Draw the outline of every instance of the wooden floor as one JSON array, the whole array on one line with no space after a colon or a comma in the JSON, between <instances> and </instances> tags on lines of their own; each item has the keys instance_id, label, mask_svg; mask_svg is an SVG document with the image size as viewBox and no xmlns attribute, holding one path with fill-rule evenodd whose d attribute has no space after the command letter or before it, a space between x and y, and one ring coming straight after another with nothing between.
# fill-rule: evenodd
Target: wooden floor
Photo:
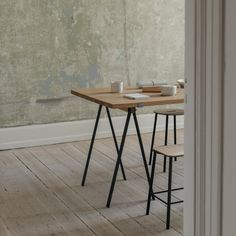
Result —
<instances>
[{"instance_id":1,"label":"wooden floor","mask_svg":"<svg viewBox=\"0 0 236 236\"><path fill-rule=\"evenodd\" d=\"M82 188L80 184L88 150L89 142L85 141L55 145L4 151L0 152L0 236L44 236L48 235L89 236L146 236L150 235L177 236L182 235L183 213L183 204L173 205L171 219L172 228L168 231L165 230L166 207L158 200L151 202L151 214L146 217L145 212L148 187L136 136L129 136L125 147L123 160L128 180L123 182L120 172L113 197L111 209L105 207L108 192L116 158L116 154L112 139L101 139L96 141L93 153L93 159L88 174L86 186ZM179 158L174 164L173 182L175 187L183 185L183 158ZM158 157L158 161L155 185L162 189L166 188L167 182L167 174L162 173L162 160ZM143 139L148 157L151 134L144 134ZM183 142L183 130L178 130L178 142ZM159 142L163 144L163 133L158 133ZM182 197L183 191L175 195Z\"/></svg>"}]
</instances>

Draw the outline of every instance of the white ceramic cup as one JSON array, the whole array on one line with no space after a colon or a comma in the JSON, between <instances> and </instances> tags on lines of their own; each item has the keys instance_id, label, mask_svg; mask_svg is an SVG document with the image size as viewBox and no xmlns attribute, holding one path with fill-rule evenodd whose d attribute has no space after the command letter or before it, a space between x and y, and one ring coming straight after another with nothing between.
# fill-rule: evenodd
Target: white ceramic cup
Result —
<instances>
[{"instance_id":1,"label":"white ceramic cup","mask_svg":"<svg viewBox=\"0 0 236 236\"><path fill-rule=\"evenodd\" d=\"M116 93L123 93L123 81L115 81L111 82L111 92Z\"/></svg>"},{"instance_id":2,"label":"white ceramic cup","mask_svg":"<svg viewBox=\"0 0 236 236\"><path fill-rule=\"evenodd\" d=\"M164 96L172 96L176 95L177 91L177 86L173 85L164 85L162 86L161 87L161 94Z\"/></svg>"}]
</instances>

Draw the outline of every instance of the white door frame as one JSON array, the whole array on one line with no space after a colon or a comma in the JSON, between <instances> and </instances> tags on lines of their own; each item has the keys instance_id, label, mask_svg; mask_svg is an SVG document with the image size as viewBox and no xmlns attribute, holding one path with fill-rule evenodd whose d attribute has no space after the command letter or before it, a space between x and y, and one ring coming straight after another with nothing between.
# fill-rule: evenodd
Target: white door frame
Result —
<instances>
[{"instance_id":1,"label":"white door frame","mask_svg":"<svg viewBox=\"0 0 236 236\"><path fill-rule=\"evenodd\" d=\"M186 42L185 65L186 87L185 124L185 192L184 215L184 235L189 236L221 236L221 210L222 206L221 199L222 177L222 137L223 117L222 113L223 95L223 66L224 50L223 46L224 18L224 0L186 0Z\"/></svg>"}]
</instances>

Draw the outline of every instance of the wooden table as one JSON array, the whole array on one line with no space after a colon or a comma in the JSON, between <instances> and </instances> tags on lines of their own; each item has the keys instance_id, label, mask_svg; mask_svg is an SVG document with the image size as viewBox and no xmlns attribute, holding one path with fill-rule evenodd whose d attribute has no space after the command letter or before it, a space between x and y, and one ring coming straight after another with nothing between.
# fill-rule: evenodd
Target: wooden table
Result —
<instances>
[{"instance_id":1,"label":"wooden table","mask_svg":"<svg viewBox=\"0 0 236 236\"><path fill-rule=\"evenodd\" d=\"M77 96L98 104L99 106L94 128L89 150L86 164L83 176L82 182L82 186L84 186L90 161L96 134L101 112L103 105L106 109L115 145L117 152L117 159L113 176L109 194L107 201L107 207L111 207L110 206L118 171L120 165L121 167L122 173L125 181L126 179L125 172L123 167L122 160L122 155L126 137L130 121L131 115L133 116L138 138L148 182L150 182L150 178L144 149L140 131L138 121L136 114L136 108L139 107L173 104L184 103L184 90L180 88L175 96L161 96L160 93L154 93L148 92L142 94L149 94L150 98L134 100L134 99L125 98L123 95L129 93L142 93L142 89L132 88L126 88L122 94L116 93L111 93L109 88L92 88L90 89L76 89L71 91L71 93ZM121 141L120 148L118 145L110 113L109 108L114 109L118 109L122 110L127 111L127 115L123 133Z\"/></svg>"},{"instance_id":2,"label":"wooden table","mask_svg":"<svg viewBox=\"0 0 236 236\"><path fill-rule=\"evenodd\" d=\"M125 98L124 99L123 95L124 94L131 93L142 93L142 91L142 89L133 88L129 88L125 89L123 93L123 94L122 94L117 93L111 93L109 88L94 88L90 89L82 89L72 90L71 93L75 95L95 103L114 109L118 109L125 110L125 109L146 106L163 105L168 104L172 104L183 103L184 101L184 91L183 89L179 89L176 96L161 96L160 93L153 93L149 92L143 93L150 96L151 97L147 99L137 100Z\"/></svg>"}]
</instances>

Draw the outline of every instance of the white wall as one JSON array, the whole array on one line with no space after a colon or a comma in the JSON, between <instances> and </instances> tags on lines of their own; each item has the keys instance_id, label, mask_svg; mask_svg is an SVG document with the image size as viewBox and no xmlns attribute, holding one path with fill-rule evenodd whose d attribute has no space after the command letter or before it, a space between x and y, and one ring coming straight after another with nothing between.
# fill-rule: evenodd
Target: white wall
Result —
<instances>
[{"instance_id":1,"label":"white wall","mask_svg":"<svg viewBox=\"0 0 236 236\"><path fill-rule=\"evenodd\" d=\"M225 35L225 69L224 110L224 136L223 169L223 232L222 236L231 236L236 235L236 202L235 204L236 196L236 26L235 28L236 20L236 0L225 0L226 4Z\"/></svg>"}]
</instances>

